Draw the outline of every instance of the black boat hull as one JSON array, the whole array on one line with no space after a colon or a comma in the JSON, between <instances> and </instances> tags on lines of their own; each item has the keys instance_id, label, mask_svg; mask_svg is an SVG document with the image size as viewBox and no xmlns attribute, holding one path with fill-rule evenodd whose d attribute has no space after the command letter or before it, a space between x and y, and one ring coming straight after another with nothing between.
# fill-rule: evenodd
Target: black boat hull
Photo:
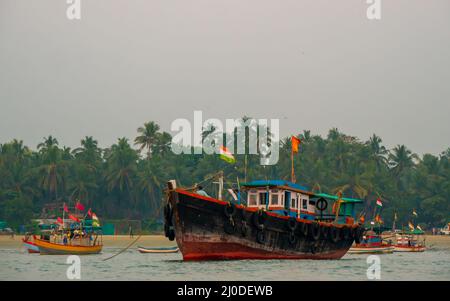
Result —
<instances>
[{"instance_id":1,"label":"black boat hull","mask_svg":"<svg viewBox=\"0 0 450 301\"><path fill-rule=\"evenodd\" d=\"M184 260L224 260L247 259L338 259L344 256L352 245L355 238L362 233L358 225L337 225L330 223L319 223L307 220L297 219L268 212L257 211L243 206L236 206L226 202L192 193L181 189L170 191L168 207L166 211L166 230L173 226L177 243Z\"/></svg>"}]
</instances>

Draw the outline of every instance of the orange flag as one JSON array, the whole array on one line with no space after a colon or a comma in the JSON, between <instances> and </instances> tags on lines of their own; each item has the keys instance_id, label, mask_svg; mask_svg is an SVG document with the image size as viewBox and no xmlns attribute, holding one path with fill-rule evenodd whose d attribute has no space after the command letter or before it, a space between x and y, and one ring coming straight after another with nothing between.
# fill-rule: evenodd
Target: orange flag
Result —
<instances>
[{"instance_id":1,"label":"orange flag","mask_svg":"<svg viewBox=\"0 0 450 301\"><path fill-rule=\"evenodd\" d=\"M294 153L298 153L299 149L299 144L300 146L301 141L300 139L294 136L291 137L292 148L292 152Z\"/></svg>"}]
</instances>

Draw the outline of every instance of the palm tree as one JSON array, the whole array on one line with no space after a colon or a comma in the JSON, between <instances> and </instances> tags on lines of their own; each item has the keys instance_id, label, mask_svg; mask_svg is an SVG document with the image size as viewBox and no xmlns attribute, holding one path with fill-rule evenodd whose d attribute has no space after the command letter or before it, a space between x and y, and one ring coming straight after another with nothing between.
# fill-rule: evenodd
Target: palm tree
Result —
<instances>
[{"instance_id":1,"label":"palm tree","mask_svg":"<svg viewBox=\"0 0 450 301\"><path fill-rule=\"evenodd\" d=\"M138 156L135 150L131 148L126 138L119 138L117 144L114 144L107 153L107 160L106 179L109 193L110 192L117 188L120 192L127 191L131 200L131 189L133 185L133 177L136 171Z\"/></svg>"},{"instance_id":2,"label":"palm tree","mask_svg":"<svg viewBox=\"0 0 450 301\"><path fill-rule=\"evenodd\" d=\"M417 155L412 153L405 145L399 145L394 148L392 153L389 154L389 161L391 168L395 175L399 175L401 174L406 170L415 166L414 160L415 160L419 159Z\"/></svg>"},{"instance_id":3,"label":"palm tree","mask_svg":"<svg viewBox=\"0 0 450 301\"><path fill-rule=\"evenodd\" d=\"M40 176L40 183L41 187L47 190L50 198L53 196L55 200L58 200L58 188L65 189L65 177L67 170L67 163L62 156L70 154L70 150L66 149L63 152L58 146L58 141L51 136L48 136L44 141L37 146L41 155L42 164L37 169L37 171Z\"/></svg>"},{"instance_id":4,"label":"palm tree","mask_svg":"<svg viewBox=\"0 0 450 301\"><path fill-rule=\"evenodd\" d=\"M70 194L72 200L82 200L87 201L89 206L92 206L91 201L88 197L91 195L91 191L95 190L98 187L95 180L95 175L89 165L81 164L77 162L74 162L71 167L71 180L69 185L69 189L71 192L71 196Z\"/></svg>"},{"instance_id":5,"label":"palm tree","mask_svg":"<svg viewBox=\"0 0 450 301\"><path fill-rule=\"evenodd\" d=\"M81 163L89 165L92 170L96 170L102 159L101 156L101 150L98 146L98 141L91 136L87 136L81 140L81 147L74 149L73 153L77 159L81 160Z\"/></svg>"},{"instance_id":6,"label":"palm tree","mask_svg":"<svg viewBox=\"0 0 450 301\"><path fill-rule=\"evenodd\" d=\"M374 133L367 143L365 144L369 146L371 158L373 159L376 165L378 170L383 166L385 166L389 163L387 158L388 152L386 148L382 145L381 146L382 139Z\"/></svg>"},{"instance_id":7,"label":"palm tree","mask_svg":"<svg viewBox=\"0 0 450 301\"><path fill-rule=\"evenodd\" d=\"M312 137L311 135L311 131L309 130L304 130L302 134L301 133L300 138L302 141L303 142L307 143L311 141Z\"/></svg>"},{"instance_id":8,"label":"palm tree","mask_svg":"<svg viewBox=\"0 0 450 301\"><path fill-rule=\"evenodd\" d=\"M58 140L52 136L50 135L47 137L43 137L44 141L38 144L37 146L38 150L45 152L45 150L49 149L55 146L58 146Z\"/></svg>"},{"instance_id":9,"label":"palm tree","mask_svg":"<svg viewBox=\"0 0 450 301\"><path fill-rule=\"evenodd\" d=\"M172 136L170 134L166 132L161 132L163 133L158 133L157 137L157 141L154 151L159 154L165 154L170 151L171 144L172 140Z\"/></svg>"},{"instance_id":10,"label":"palm tree","mask_svg":"<svg viewBox=\"0 0 450 301\"><path fill-rule=\"evenodd\" d=\"M139 151L141 151L146 148L147 150L147 158L150 158L152 153L152 149L157 142L158 137L158 133L160 129L159 125L152 121L153 122L146 122L143 127L139 127L137 131L140 135L135 138L135 145L139 145L140 146Z\"/></svg>"},{"instance_id":11,"label":"palm tree","mask_svg":"<svg viewBox=\"0 0 450 301\"><path fill-rule=\"evenodd\" d=\"M342 136L342 135L337 128L333 128L329 130L328 137L327 137L328 139L333 141L336 140Z\"/></svg>"},{"instance_id":12,"label":"palm tree","mask_svg":"<svg viewBox=\"0 0 450 301\"><path fill-rule=\"evenodd\" d=\"M160 179L162 177L160 168L152 161L146 161L138 173L138 180L137 185L138 189L148 197L150 208L155 216L155 217L159 214L159 210L161 206L160 196L158 196L160 189L161 184Z\"/></svg>"}]
</instances>

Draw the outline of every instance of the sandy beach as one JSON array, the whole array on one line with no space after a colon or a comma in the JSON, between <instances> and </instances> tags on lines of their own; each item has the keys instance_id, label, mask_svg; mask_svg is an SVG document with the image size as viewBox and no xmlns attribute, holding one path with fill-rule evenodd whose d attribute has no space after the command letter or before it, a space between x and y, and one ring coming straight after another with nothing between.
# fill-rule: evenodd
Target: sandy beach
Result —
<instances>
[{"instance_id":1,"label":"sandy beach","mask_svg":"<svg viewBox=\"0 0 450 301\"><path fill-rule=\"evenodd\" d=\"M144 246L174 246L176 245L175 241L172 242L162 235L143 235L136 241L135 246L139 245ZM138 235L136 235L132 238L127 235L118 235L114 236L103 236L103 242L105 247L124 248L138 238ZM22 246L22 235L15 235L13 239L9 236L2 235L0 238L0 248L6 249L21 248Z\"/></svg>"}]
</instances>

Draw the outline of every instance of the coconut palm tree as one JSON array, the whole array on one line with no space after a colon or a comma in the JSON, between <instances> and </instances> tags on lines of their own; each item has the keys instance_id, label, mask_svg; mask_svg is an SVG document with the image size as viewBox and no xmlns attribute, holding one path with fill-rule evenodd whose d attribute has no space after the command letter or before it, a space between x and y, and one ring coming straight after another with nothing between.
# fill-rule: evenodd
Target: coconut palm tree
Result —
<instances>
[{"instance_id":1,"label":"coconut palm tree","mask_svg":"<svg viewBox=\"0 0 450 301\"><path fill-rule=\"evenodd\" d=\"M137 131L140 135L135 138L135 145L139 145L139 151L141 151L145 149L147 149L147 156L148 160L150 158L152 153L152 149L157 142L158 138L158 134L160 129L159 125L152 121L150 122L146 122L143 127L139 127Z\"/></svg>"},{"instance_id":2,"label":"coconut palm tree","mask_svg":"<svg viewBox=\"0 0 450 301\"><path fill-rule=\"evenodd\" d=\"M48 191L50 199L53 198L58 201L58 190L64 192L65 188L65 180L67 172L67 160L71 160L71 157L67 158L70 153L70 149L65 148L63 151L58 147L58 143L57 139L49 135L44 141L38 145L40 155L41 165L36 170L40 178L40 186Z\"/></svg>"},{"instance_id":3,"label":"coconut palm tree","mask_svg":"<svg viewBox=\"0 0 450 301\"><path fill-rule=\"evenodd\" d=\"M387 166L388 162L388 152L386 148L382 145L381 144L382 140L380 137L375 134L374 133L370 139L366 143L366 144L369 148L371 157L374 161L376 165L378 170L384 166Z\"/></svg>"},{"instance_id":4,"label":"coconut palm tree","mask_svg":"<svg viewBox=\"0 0 450 301\"><path fill-rule=\"evenodd\" d=\"M389 163L394 174L398 175L402 174L405 170L412 168L415 166L414 160L418 160L419 159L417 155L412 153L405 145L397 145L389 155Z\"/></svg>"},{"instance_id":5,"label":"coconut palm tree","mask_svg":"<svg viewBox=\"0 0 450 301\"><path fill-rule=\"evenodd\" d=\"M49 149L55 146L58 146L58 140L52 136L50 135L47 137L43 137L44 141L38 144L37 147L40 151L44 152Z\"/></svg>"},{"instance_id":6,"label":"coconut palm tree","mask_svg":"<svg viewBox=\"0 0 450 301\"><path fill-rule=\"evenodd\" d=\"M131 148L126 138L119 138L117 144L114 144L107 153L106 162L106 180L109 193L110 192L117 188L121 192L127 191L131 202L131 189L133 186L133 178L136 172L138 156L135 150Z\"/></svg>"},{"instance_id":7,"label":"coconut palm tree","mask_svg":"<svg viewBox=\"0 0 450 301\"><path fill-rule=\"evenodd\" d=\"M161 191L161 179L163 179L162 172L158 163L153 160L151 161L146 161L140 166L137 178L137 187L139 191L148 197L148 203L150 207L151 212L155 215L155 217L159 214L159 210L161 206L161 197L159 196Z\"/></svg>"}]
</instances>

